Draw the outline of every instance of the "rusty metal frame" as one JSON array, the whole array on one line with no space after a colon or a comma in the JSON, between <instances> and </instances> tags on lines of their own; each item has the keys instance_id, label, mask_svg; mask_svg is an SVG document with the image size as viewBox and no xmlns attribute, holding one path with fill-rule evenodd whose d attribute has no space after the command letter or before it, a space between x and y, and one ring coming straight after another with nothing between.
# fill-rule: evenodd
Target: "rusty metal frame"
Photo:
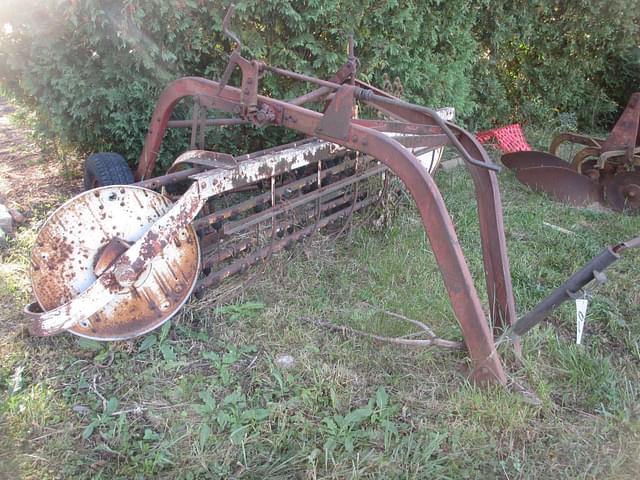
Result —
<instances>
[{"instance_id":1,"label":"rusty metal frame","mask_svg":"<svg viewBox=\"0 0 640 480\"><path fill-rule=\"evenodd\" d=\"M384 102L383 96L369 96L368 103L381 108L391 115L408 123L397 123L351 119L346 114L342 114L344 133L330 134L322 129L323 123L336 125L331 120L331 110L322 115L285 102L265 97L258 98L261 105L282 113L280 125L317 137L372 156L384 162L403 180L420 206L427 195L412 189L408 182L421 177L433 181L420 167L416 172L406 173L414 167L415 157L395 141L378 130L396 130L414 134L427 133L433 134L438 145L445 145L450 143L437 123L437 115L424 111L416 105ZM509 270L499 189L496 174L482 165L467 163L475 187L478 209L486 279L491 315L496 331L514 322L515 308ZM218 84L213 81L195 77L178 80L169 85L162 94L153 115L150 129L138 164L137 177L141 178L151 174L169 118L175 106L182 98L195 95L211 97L217 92ZM493 164L475 137L454 124L448 124L448 128L453 131L468 155L487 165ZM239 90L229 86L221 92L221 101L212 100L212 105L226 106L241 103L241 96ZM343 93L354 87L333 85ZM428 227L430 220L423 214L423 223ZM352 106L346 102L349 113ZM454 232L453 240L457 243ZM437 190L435 185L429 187ZM421 175L415 178L418 171Z\"/></svg>"},{"instance_id":2,"label":"rusty metal frame","mask_svg":"<svg viewBox=\"0 0 640 480\"><path fill-rule=\"evenodd\" d=\"M203 98L208 107L233 114L256 125L279 125L373 157L382 162L403 181L416 203L473 363L472 377L480 383L496 382L505 384L506 378L499 354L495 351L492 331L484 312L443 198L433 179L410 150L380 130L389 129L402 133L423 136L424 145L454 145L465 160L475 185L490 313L495 330L514 323L515 309L508 263L500 197L494 165L474 137L456 125L444 122L431 110L386 98L362 87L319 80L279 69L267 68L257 62L250 62L237 55L231 60L241 68L243 75L241 89L202 78L188 77L174 81L162 92L153 115L135 176L140 180L150 177L173 109L185 97ZM71 324L90 309L98 308L120 289L125 281L140 274L149 260L160 253L173 234L191 223L208 198L226 189L250 184L257 177L239 167L231 170L221 169L190 174L194 183L166 215L159 219L143 237L136 242L101 275L93 286L69 303L41 315L40 327ZM257 94L259 75L266 70L318 84L322 93L306 96L315 99L328 98L329 103L324 114L307 109L290 102L273 99ZM355 120L351 114L356 98L384 111L403 122ZM275 164L262 164L260 175L274 175L287 166Z\"/></svg>"},{"instance_id":3,"label":"rusty metal frame","mask_svg":"<svg viewBox=\"0 0 640 480\"><path fill-rule=\"evenodd\" d=\"M349 42L349 60L329 82L242 58L240 39L228 29L235 7L231 5L223 21L223 30L236 44L220 82L189 76L172 82L163 92L153 114L136 173L137 185L154 188L189 179L193 182L180 199L137 240L106 268L102 269L95 283L68 303L35 316L34 329L43 335L71 326L90 311L94 312L129 285L180 231L190 225L210 198L223 192L246 187L259 179L297 168L296 157L287 162L273 155L261 162L252 160L250 154L245 162L217 152L190 151L176 160L172 171L160 178L151 178L164 135L168 127L192 127L192 149L196 142L196 130L200 129L199 148L204 149L204 128L208 126L252 123L257 126L279 125L329 143L337 150L346 149L370 156L380 161L402 180L415 201L473 362L472 377L480 383L496 382L505 384L506 378L500 358L494 347L494 333L514 323L515 309L508 261L500 195L496 174L498 168L489 158L474 136L454 124L443 121L434 111L391 98L382 91L356 81L355 76L357 61L353 53L353 38ZM427 149L450 145L457 149L468 167L475 186L487 290L493 331L484 312L443 198L434 181L415 154L417 146ZM276 100L258 94L259 78L266 72L317 85L314 91L288 101ZM401 122L353 119L356 100L365 102ZM195 99L192 121L170 120L174 107L186 96ZM202 107L232 114L233 118L212 120L202 116ZM241 88L230 87L228 83L236 66L242 71ZM311 101L325 101L324 114L300 106ZM355 205L365 205L370 199L359 200L357 193L353 199ZM391 136L386 132L395 132L401 136ZM322 175L318 169L318 187Z\"/></svg>"},{"instance_id":4,"label":"rusty metal frame","mask_svg":"<svg viewBox=\"0 0 640 480\"><path fill-rule=\"evenodd\" d=\"M549 311L592 280L603 281L603 272L625 249L640 247L640 237L606 249L542 301L533 311L516 322L496 166L473 135L440 117L436 111L402 101L355 79L357 62L350 37L348 61L329 82L242 58L239 38L227 29L234 8L232 4L223 22L223 30L237 43L220 82L194 77L179 78L166 88L157 103L138 164L135 186L109 186L82 193L59 208L44 224L32 253L32 280L35 267L47 301L34 302L24 310L32 318L31 333L45 337L67 329L78 335L102 339L129 338L146 332L170 318L194 291L216 283L323 227L383 198L357 188L370 177L381 176L386 191L389 184L388 170L400 178L415 201L472 361L471 376L477 383L507 383L497 344L509 337L519 350L518 337L544 319ZM448 145L458 150L474 181L490 316L485 314L443 198L424 163L424 155ZM308 136L305 140L239 156L205 150L205 127L241 124L278 125ZM610 136L604 141L574 134L564 134L555 139L550 150L555 151L564 140L585 145L581 157L598 156L598 168L615 156L626 160L625 168L635 168L640 150L640 93L635 94ZM178 157L165 176L151 177L166 129L191 127L191 149ZM315 90L286 101L259 95L258 83L265 71L319 86ZM523 160L531 171L543 165L559 173L574 171L551 154L519 152L506 163ZM220 209L215 201L224 194L258 189L262 181L270 180L271 190ZM634 172L624 172L609 190L625 200L623 193L640 197L640 187ZM235 234L271 221L271 239L266 247L245 236L238 242L228 240ZM354 119L358 100L378 110L393 120ZM170 120L177 103L188 97L195 101L191 120ZM119 206L138 205L124 214L137 219L129 230L120 229ZM84 211L83 222L103 233L87 244L77 211ZM148 190L171 186L187 189L173 199ZM86 264L76 265L73 242L94 267L90 273ZM73 284L61 283L65 293L61 296L48 284L80 275ZM236 66L242 73L240 89L227 85ZM233 114L231 118L206 118L209 109ZM77 221L74 240L64 243L70 222ZM310 102L325 102L322 113L301 106ZM102 321L121 324L105 335ZM213 272L208 267L228 260L223 269ZM118 307L101 316L114 300ZM97 322L92 335L88 333L92 319ZM298 214L305 219L293 229ZM316 163L316 172L307 168ZM494 334L502 335L494 344ZM201 266L205 275L198 279ZM165 294L156 298L156 290Z\"/></svg>"}]
</instances>

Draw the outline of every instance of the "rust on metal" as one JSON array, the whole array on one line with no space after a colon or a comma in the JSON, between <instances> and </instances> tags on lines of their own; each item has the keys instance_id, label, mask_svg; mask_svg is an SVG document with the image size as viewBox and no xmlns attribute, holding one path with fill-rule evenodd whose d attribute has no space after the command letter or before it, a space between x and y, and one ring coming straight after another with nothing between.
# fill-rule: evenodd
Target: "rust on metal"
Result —
<instances>
[{"instance_id":1,"label":"rust on metal","mask_svg":"<svg viewBox=\"0 0 640 480\"><path fill-rule=\"evenodd\" d=\"M523 169L544 167L546 166L559 168L563 168L568 170L572 170L571 165L565 161L551 154L545 152L531 151L521 151L519 152L513 152L502 155L501 161L505 166L514 171L517 171Z\"/></svg>"},{"instance_id":2,"label":"rust on metal","mask_svg":"<svg viewBox=\"0 0 640 480\"><path fill-rule=\"evenodd\" d=\"M602 144L601 148L603 153L608 152L620 152L628 162L633 162L634 148L640 146L640 91L632 95L625 109L615 125L611 133Z\"/></svg>"},{"instance_id":3,"label":"rust on metal","mask_svg":"<svg viewBox=\"0 0 640 480\"><path fill-rule=\"evenodd\" d=\"M627 210L636 211L640 209L640 170L633 172L624 172L619 174L607 176L603 179L604 193L608 205L614 210L621 212Z\"/></svg>"},{"instance_id":4,"label":"rust on metal","mask_svg":"<svg viewBox=\"0 0 640 480\"><path fill-rule=\"evenodd\" d=\"M450 112L439 112L401 101L355 80L356 61L351 48L349 62L329 82L242 58L238 43L220 82L187 76L170 83L157 101L136 173L139 186L107 187L83 193L66 204L50 218L40 232L32 258L34 292L45 312L34 312L33 332L47 335L66 329L76 334L99 339L127 338L146 332L170 318L186 300L197 281L201 260L206 269L196 288L213 285L326 226L380 200L391 173L399 177L415 201L472 360L475 381L506 383L502 362L493 345L494 332L512 324L516 318L496 172L498 168L471 134L451 122ZM199 150L189 151L175 159L176 170L153 179L156 159L176 104L185 98L197 98L199 107L232 114L234 121L281 126L314 138L234 158L222 153ZM446 144L458 150L471 174L476 192L490 315L487 319L445 203L431 175ZM319 86L316 90L288 102L258 95L260 78L266 71ZM394 121L369 120L352 118L355 99L388 114ZM182 182L187 184L174 203L147 188L179 188ZM254 198L244 198L229 207L222 200L246 188L259 192ZM299 106L309 101L328 101L325 114ZM242 76L240 89L227 85L235 68L239 68ZM207 121L199 111L190 127L203 131ZM198 229L203 245L202 256L194 228Z\"/></svg>"},{"instance_id":5,"label":"rust on metal","mask_svg":"<svg viewBox=\"0 0 640 480\"><path fill-rule=\"evenodd\" d=\"M203 168L204 169L213 169L220 168L233 169L237 165L237 161L232 155L223 153L203 150L196 150L195 149L187 152L176 159L166 173L169 174L179 171L181 167L190 165Z\"/></svg>"},{"instance_id":6,"label":"rust on metal","mask_svg":"<svg viewBox=\"0 0 640 480\"><path fill-rule=\"evenodd\" d=\"M511 153L502 156L503 164L514 171L519 181L536 191L545 193L557 200L575 206L587 206L597 203L620 212L637 213L640 209L639 190L640 178L640 93L633 93L625 109L606 139L597 138L573 133L560 133L552 141L548 153L534 151ZM560 145L566 142L584 146L567 162L556 156Z\"/></svg>"},{"instance_id":7,"label":"rust on metal","mask_svg":"<svg viewBox=\"0 0 640 480\"><path fill-rule=\"evenodd\" d=\"M107 242L95 255L96 260L93 269L94 275L97 277L103 274L115 261L121 255L129 248L130 243L118 237L112 237Z\"/></svg>"},{"instance_id":8,"label":"rust on metal","mask_svg":"<svg viewBox=\"0 0 640 480\"><path fill-rule=\"evenodd\" d=\"M31 255L32 285L37 301L45 311L56 309L78 297L100 278L104 278L115 294L105 305L93 304L87 306L87 315L69 329L77 335L102 340L130 338L155 328L173 315L187 299L198 275L200 255L196 234L191 227L182 228L174 239L164 245L161 255L155 256L146 269L138 274L131 265L119 261L132 244L137 241L148 228L169 210L170 202L160 194L137 187L105 187L85 192L65 203L47 221L39 232ZM37 322L32 329L40 334L51 334Z\"/></svg>"},{"instance_id":9,"label":"rust on metal","mask_svg":"<svg viewBox=\"0 0 640 480\"><path fill-rule=\"evenodd\" d=\"M606 139L603 139L586 135L577 134L572 132L564 132L559 134L558 134L553 138L549 148L549 153L557 156L560 145L564 143L569 143L599 148Z\"/></svg>"},{"instance_id":10,"label":"rust on metal","mask_svg":"<svg viewBox=\"0 0 640 480\"><path fill-rule=\"evenodd\" d=\"M581 175L570 169L562 167L552 166L543 166L519 169L515 171L516 177L522 183L528 186L534 191L544 193L561 202L578 207L587 207L596 204L601 204L603 200L602 186L585 176Z\"/></svg>"},{"instance_id":11,"label":"rust on metal","mask_svg":"<svg viewBox=\"0 0 640 480\"><path fill-rule=\"evenodd\" d=\"M354 87L346 84L339 89L325 110L324 114L315 130L316 134L343 140L347 138L355 104Z\"/></svg>"}]
</instances>

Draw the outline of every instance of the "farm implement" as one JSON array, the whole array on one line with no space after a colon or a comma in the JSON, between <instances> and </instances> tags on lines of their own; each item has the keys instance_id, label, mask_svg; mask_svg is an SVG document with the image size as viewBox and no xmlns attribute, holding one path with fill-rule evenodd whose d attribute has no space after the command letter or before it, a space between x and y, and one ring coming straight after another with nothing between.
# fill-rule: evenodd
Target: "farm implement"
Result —
<instances>
[{"instance_id":1,"label":"farm implement","mask_svg":"<svg viewBox=\"0 0 640 480\"><path fill-rule=\"evenodd\" d=\"M59 207L41 227L31 254L32 285L36 301L25 309L32 318L30 333L44 337L66 331L96 340L128 339L144 334L170 319L193 293L202 292L326 226L347 221L354 212L379 204L397 177L415 201L472 361L472 377L480 383L507 382L502 362L494 344L494 335L508 331L515 337L543 318L546 312L564 298L555 297L515 330L516 318L498 184L495 165L473 135L451 122L451 110L437 111L402 101L356 79L356 61L350 41L349 58L332 79L325 81L242 58L238 39L228 30L229 11L223 29L238 43L220 82L197 77L180 78L167 86L157 102L134 177L122 158L115 154L96 154L87 159L86 185L89 189ZM481 303L443 198L430 173L435 169L444 146L454 147L466 164L475 188L487 291L489 321ZM280 126L306 136L297 142L238 156L206 149L204 129L237 124ZM191 128L191 149L178 156L166 175L152 177L157 157L167 128ZM258 94L262 75L273 74L314 85L316 89L296 98L280 100ZM606 250L606 259L576 277L569 288L576 292L632 243ZM176 105L186 98L193 102L191 120L172 119ZM382 112L383 118L356 119L356 104ZM242 73L239 88L228 84L236 68ZM311 103L323 105L322 112L303 107ZM210 111L222 112L222 116L209 118Z\"/></svg>"},{"instance_id":2,"label":"farm implement","mask_svg":"<svg viewBox=\"0 0 640 480\"><path fill-rule=\"evenodd\" d=\"M633 93L625 109L606 139L571 133L560 133L552 141L548 152L528 151L509 153L502 156L503 164L514 171L518 180L535 191L543 192L557 200L575 206L584 206L599 204L620 212L637 213L640 209L640 93ZM558 148L564 143L582 146L567 162L557 156Z\"/></svg>"}]
</instances>

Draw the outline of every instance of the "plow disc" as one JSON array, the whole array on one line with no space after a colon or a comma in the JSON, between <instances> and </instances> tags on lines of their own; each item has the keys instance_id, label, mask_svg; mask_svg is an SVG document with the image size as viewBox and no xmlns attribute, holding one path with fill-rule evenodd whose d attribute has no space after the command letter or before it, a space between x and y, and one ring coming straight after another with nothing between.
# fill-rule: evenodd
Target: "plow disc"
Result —
<instances>
[{"instance_id":1,"label":"plow disc","mask_svg":"<svg viewBox=\"0 0 640 480\"><path fill-rule=\"evenodd\" d=\"M587 207L596 204L606 206L615 211L633 213L637 214L640 210L640 171L625 171L618 173L596 169L594 165L589 168L581 168L581 172L576 171L570 164L555 156L544 152L528 151L506 154L502 156L502 161L505 166L513 171L520 182L537 192L546 194L555 200L576 207ZM581 161L580 166L584 167L585 163Z\"/></svg>"},{"instance_id":2,"label":"plow disc","mask_svg":"<svg viewBox=\"0 0 640 480\"><path fill-rule=\"evenodd\" d=\"M563 133L556 136L551 143L550 153L534 151L524 151L502 155L502 163L508 168L514 171L518 180L535 191L544 193L561 202L580 207L599 204L620 212L640 213L640 93L633 93L627 106L608 137L603 139L570 133ZM555 155L560 145L566 142L583 146L568 163Z\"/></svg>"},{"instance_id":3,"label":"plow disc","mask_svg":"<svg viewBox=\"0 0 640 480\"><path fill-rule=\"evenodd\" d=\"M502 160L505 166L513 170L518 180L536 192L545 193L558 201L574 206L581 207L603 203L603 195L602 186L587 177L580 174L573 170L569 164L561 159L547 153L531 151L532 152L518 152L503 155Z\"/></svg>"},{"instance_id":4,"label":"plow disc","mask_svg":"<svg viewBox=\"0 0 640 480\"><path fill-rule=\"evenodd\" d=\"M515 171L523 169L546 167L565 168L563 169L572 170L569 164L556 156L548 153L535 151L519 151L521 152L516 152L504 154L501 159L502 162L506 167Z\"/></svg>"}]
</instances>

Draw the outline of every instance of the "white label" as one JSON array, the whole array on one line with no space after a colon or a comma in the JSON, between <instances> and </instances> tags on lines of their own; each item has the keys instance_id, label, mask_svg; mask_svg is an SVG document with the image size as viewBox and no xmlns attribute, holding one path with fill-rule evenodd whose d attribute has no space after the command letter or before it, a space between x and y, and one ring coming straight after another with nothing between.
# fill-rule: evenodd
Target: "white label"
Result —
<instances>
[{"instance_id":1,"label":"white label","mask_svg":"<svg viewBox=\"0 0 640 480\"><path fill-rule=\"evenodd\" d=\"M580 345L581 343L586 316L587 309L588 305L588 299L576 299L576 344Z\"/></svg>"}]
</instances>

